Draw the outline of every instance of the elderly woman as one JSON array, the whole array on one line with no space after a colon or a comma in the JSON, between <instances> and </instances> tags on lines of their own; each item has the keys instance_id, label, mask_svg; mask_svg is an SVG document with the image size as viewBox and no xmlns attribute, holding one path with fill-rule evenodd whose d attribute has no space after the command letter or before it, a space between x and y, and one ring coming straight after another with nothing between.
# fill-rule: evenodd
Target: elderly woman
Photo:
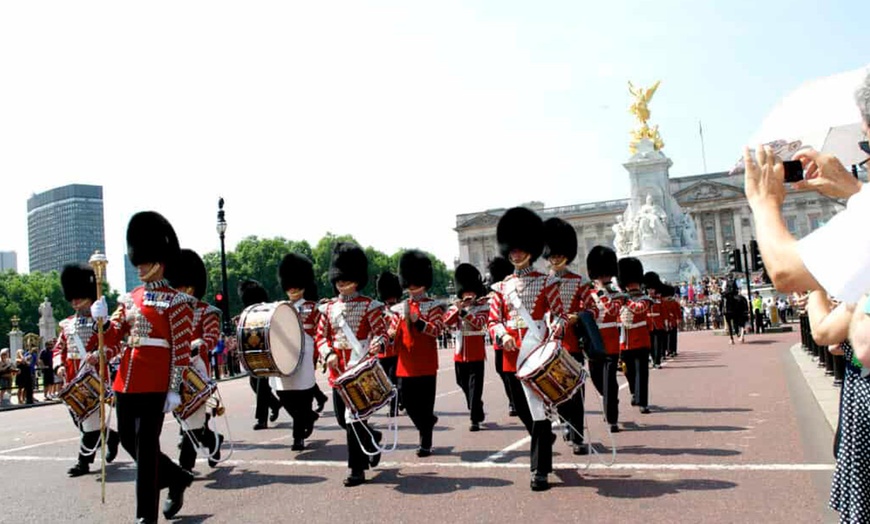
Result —
<instances>
[{"instance_id":1,"label":"elderly woman","mask_svg":"<svg viewBox=\"0 0 870 524\"><path fill-rule=\"evenodd\" d=\"M8 400L4 397L8 391L11 391L12 385L12 379L15 373L15 365L11 358L10 352L9 348L3 348L0 352L0 407L7 405L12 400Z\"/></svg>"}]
</instances>

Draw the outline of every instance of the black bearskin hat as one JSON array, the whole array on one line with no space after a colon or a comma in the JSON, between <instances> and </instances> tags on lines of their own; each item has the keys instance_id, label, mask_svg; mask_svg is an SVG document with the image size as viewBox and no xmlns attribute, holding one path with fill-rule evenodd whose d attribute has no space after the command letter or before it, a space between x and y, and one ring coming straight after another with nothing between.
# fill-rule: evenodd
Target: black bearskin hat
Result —
<instances>
[{"instance_id":1,"label":"black bearskin hat","mask_svg":"<svg viewBox=\"0 0 870 524\"><path fill-rule=\"evenodd\" d=\"M656 272L648 271L643 276L643 284L646 289L658 291L656 292L661 293L661 289L663 285L658 274Z\"/></svg>"},{"instance_id":2,"label":"black bearskin hat","mask_svg":"<svg viewBox=\"0 0 870 524\"><path fill-rule=\"evenodd\" d=\"M238 293L245 308L255 304L269 302L268 294L261 284L255 280L249 279L239 281L238 289Z\"/></svg>"},{"instance_id":3,"label":"black bearskin hat","mask_svg":"<svg viewBox=\"0 0 870 524\"><path fill-rule=\"evenodd\" d=\"M413 286L421 286L427 289L431 288L433 280L433 271L431 259L424 253L418 250L408 250L403 253L399 261L399 277L403 290Z\"/></svg>"},{"instance_id":4,"label":"black bearskin hat","mask_svg":"<svg viewBox=\"0 0 870 524\"><path fill-rule=\"evenodd\" d=\"M577 250L577 237L576 232L572 226L567 222L557 217L552 217L544 222L544 233L545 243L543 255L544 259L554 256L560 255L566 257L568 265L576 258Z\"/></svg>"},{"instance_id":5,"label":"black bearskin hat","mask_svg":"<svg viewBox=\"0 0 870 524\"><path fill-rule=\"evenodd\" d=\"M618 260L618 285L624 290L626 290L628 285L635 284L642 284L644 280L644 273L642 264L639 259L632 257L626 257Z\"/></svg>"},{"instance_id":6,"label":"black bearskin hat","mask_svg":"<svg viewBox=\"0 0 870 524\"><path fill-rule=\"evenodd\" d=\"M305 289L303 295L303 299L306 300L316 302L319 300L319 292L316 284L313 280Z\"/></svg>"},{"instance_id":7,"label":"black bearskin hat","mask_svg":"<svg viewBox=\"0 0 870 524\"><path fill-rule=\"evenodd\" d=\"M193 296L198 299L202 299L205 294L207 286L207 274L205 266L202 260L196 252L188 249L182 249L176 265L173 269L172 274L169 280L172 287L177 288L189 286L194 288L193 292Z\"/></svg>"},{"instance_id":8,"label":"black bearskin hat","mask_svg":"<svg viewBox=\"0 0 870 524\"><path fill-rule=\"evenodd\" d=\"M389 271L383 271L377 278L376 286L379 300L386 302L389 299L393 298L400 299L402 295L403 291L399 278L397 275Z\"/></svg>"},{"instance_id":9,"label":"black bearskin hat","mask_svg":"<svg viewBox=\"0 0 870 524\"><path fill-rule=\"evenodd\" d=\"M588 275L590 279L596 279L604 277L615 277L618 273L617 256L613 250L605 246L597 245L590 250L587 256L586 261Z\"/></svg>"},{"instance_id":10,"label":"black bearskin hat","mask_svg":"<svg viewBox=\"0 0 870 524\"><path fill-rule=\"evenodd\" d=\"M339 242L333 247L332 258L329 273L329 277L330 283L334 285L339 281L348 281L357 283L359 292L368 284L368 261L364 251L357 245L347 242Z\"/></svg>"},{"instance_id":11,"label":"black bearskin hat","mask_svg":"<svg viewBox=\"0 0 870 524\"><path fill-rule=\"evenodd\" d=\"M169 273L169 267L177 261L180 253L179 242L172 226L162 215L153 211L144 211L136 214L129 221L126 234L128 258L133 266L149 263L165 263Z\"/></svg>"},{"instance_id":12,"label":"black bearskin hat","mask_svg":"<svg viewBox=\"0 0 870 524\"><path fill-rule=\"evenodd\" d=\"M461 263L456 267L454 277L456 288L456 296L461 298L466 292L473 292L478 297L483 296L486 292L483 287L483 283L481 275L475 266L468 263Z\"/></svg>"},{"instance_id":13,"label":"black bearskin hat","mask_svg":"<svg viewBox=\"0 0 870 524\"><path fill-rule=\"evenodd\" d=\"M512 249L520 249L530 254L532 263L538 259L543 251L544 239L544 228L542 219L532 210L522 207L509 208L499 220L496 232L497 241L501 255L509 260L509 255Z\"/></svg>"},{"instance_id":14,"label":"black bearskin hat","mask_svg":"<svg viewBox=\"0 0 870 524\"><path fill-rule=\"evenodd\" d=\"M95 301L97 293L95 272L90 266L82 264L83 265L68 265L63 268L60 277L65 299L70 302L76 299L82 299L86 298Z\"/></svg>"},{"instance_id":15,"label":"black bearskin hat","mask_svg":"<svg viewBox=\"0 0 870 524\"><path fill-rule=\"evenodd\" d=\"M298 253L289 253L283 257L278 268L278 277L282 290L286 291L293 288L306 290L315 281L313 265L312 261L306 256Z\"/></svg>"},{"instance_id":16,"label":"black bearskin hat","mask_svg":"<svg viewBox=\"0 0 870 524\"><path fill-rule=\"evenodd\" d=\"M513 265L505 257L497 256L491 260L487 268L488 274L488 284L491 285L503 281L505 278L513 273L514 269Z\"/></svg>"}]
</instances>

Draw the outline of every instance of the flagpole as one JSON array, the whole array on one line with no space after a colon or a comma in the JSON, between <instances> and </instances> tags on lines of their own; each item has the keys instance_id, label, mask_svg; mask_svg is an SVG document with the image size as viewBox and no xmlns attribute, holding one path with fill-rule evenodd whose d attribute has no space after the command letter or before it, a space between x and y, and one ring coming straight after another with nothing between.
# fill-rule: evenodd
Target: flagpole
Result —
<instances>
[{"instance_id":1,"label":"flagpole","mask_svg":"<svg viewBox=\"0 0 870 524\"><path fill-rule=\"evenodd\" d=\"M704 173L708 173L707 169L705 149L704 139L702 125L701 121L699 119L699 131L701 146L702 157Z\"/></svg>"}]
</instances>

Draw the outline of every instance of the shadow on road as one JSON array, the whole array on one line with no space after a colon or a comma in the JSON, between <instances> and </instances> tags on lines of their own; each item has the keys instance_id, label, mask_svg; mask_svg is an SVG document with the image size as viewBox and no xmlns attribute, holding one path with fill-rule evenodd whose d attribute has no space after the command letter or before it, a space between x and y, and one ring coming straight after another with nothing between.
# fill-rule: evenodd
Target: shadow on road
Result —
<instances>
[{"instance_id":1,"label":"shadow on road","mask_svg":"<svg viewBox=\"0 0 870 524\"><path fill-rule=\"evenodd\" d=\"M668 369L691 369L714 368L723 368L728 366L722 365L700 365L696 366L692 365L680 365L680 363L668 366Z\"/></svg>"},{"instance_id":2,"label":"shadow on road","mask_svg":"<svg viewBox=\"0 0 870 524\"><path fill-rule=\"evenodd\" d=\"M491 450L476 450L460 451L459 456L462 462L481 462L495 453L495 451L490 449ZM528 457L529 453L528 448L526 447L517 450L513 450L506 453L501 457L494 461L498 463L507 463L520 458Z\"/></svg>"},{"instance_id":3,"label":"shadow on road","mask_svg":"<svg viewBox=\"0 0 870 524\"><path fill-rule=\"evenodd\" d=\"M398 469L384 469L372 478L372 483L381 484L394 484L394 490L404 494L427 495L435 495L451 493L467 490L474 488L503 487L514 483L504 479L484 477L448 477L436 472L409 475L400 473Z\"/></svg>"},{"instance_id":4,"label":"shadow on road","mask_svg":"<svg viewBox=\"0 0 870 524\"><path fill-rule=\"evenodd\" d=\"M618 447L618 454L641 455L674 456L688 455L701 456L713 456L717 457L734 456L742 453L737 450L702 448L657 448L642 446Z\"/></svg>"},{"instance_id":5,"label":"shadow on road","mask_svg":"<svg viewBox=\"0 0 870 524\"><path fill-rule=\"evenodd\" d=\"M691 407L683 407L657 406L656 411L660 413L729 413L748 412L752 412L753 410L749 408L727 408L729 407L717 408Z\"/></svg>"},{"instance_id":6,"label":"shadow on road","mask_svg":"<svg viewBox=\"0 0 870 524\"><path fill-rule=\"evenodd\" d=\"M730 489L737 487L737 483L725 481L704 479L685 479L664 481L642 478L633 478L629 475L614 477L604 477L592 475L581 476L577 470L559 470L554 473L563 482L559 484L553 484L553 488L574 487L589 487L597 489L597 494L605 497L629 499L654 498L678 494L682 491L706 491Z\"/></svg>"},{"instance_id":7,"label":"shadow on road","mask_svg":"<svg viewBox=\"0 0 870 524\"><path fill-rule=\"evenodd\" d=\"M208 483L203 486L208 489L227 490L235 490L274 484L304 485L325 482L327 478L318 476L298 475L280 475L264 474L254 470L237 468L232 466L215 469L204 478Z\"/></svg>"},{"instance_id":8,"label":"shadow on road","mask_svg":"<svg viewBox=\"0 0 870 524\"><path fill-rule=\"evenodd\" d=\"M653 424L647 425L639 425L634 422L626 422L622 425L624 430L633 431L683 431L706 432L718 432L741 431L748 431L747 427L721 425L723 426L704 426L682 425Z\"/></svg>"},{"instance_id":9,"label":"shadow on road","mask_svg":"<svg viewBox=\"0 0 870 524\"><path fill-rule=\"evenodd\" d=\"M187 515L172 519L171 518L171 522L178 524L197 524L205 522L210 518L214 516L210 514L200 514L198 515Z\"/></svg>"}]
</instances>

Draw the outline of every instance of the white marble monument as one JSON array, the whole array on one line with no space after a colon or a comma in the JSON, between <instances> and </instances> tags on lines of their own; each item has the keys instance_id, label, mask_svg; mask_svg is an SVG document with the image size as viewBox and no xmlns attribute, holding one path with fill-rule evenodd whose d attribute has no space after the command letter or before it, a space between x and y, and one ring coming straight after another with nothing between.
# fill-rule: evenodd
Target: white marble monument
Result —
<instances>
[{"instance_id":1,"label":"white marble monument","mask_svg":"<svg viewBox=\"0 0 870 524\"><path fill-rule=\"evenodd\" d=\"M38 322L39 332L40 338L45 342L51 341L57 339L57 322L53 316L53 307L46 296L43 303L39 307L40 318Z\"/></svg>"}]
</instances>

